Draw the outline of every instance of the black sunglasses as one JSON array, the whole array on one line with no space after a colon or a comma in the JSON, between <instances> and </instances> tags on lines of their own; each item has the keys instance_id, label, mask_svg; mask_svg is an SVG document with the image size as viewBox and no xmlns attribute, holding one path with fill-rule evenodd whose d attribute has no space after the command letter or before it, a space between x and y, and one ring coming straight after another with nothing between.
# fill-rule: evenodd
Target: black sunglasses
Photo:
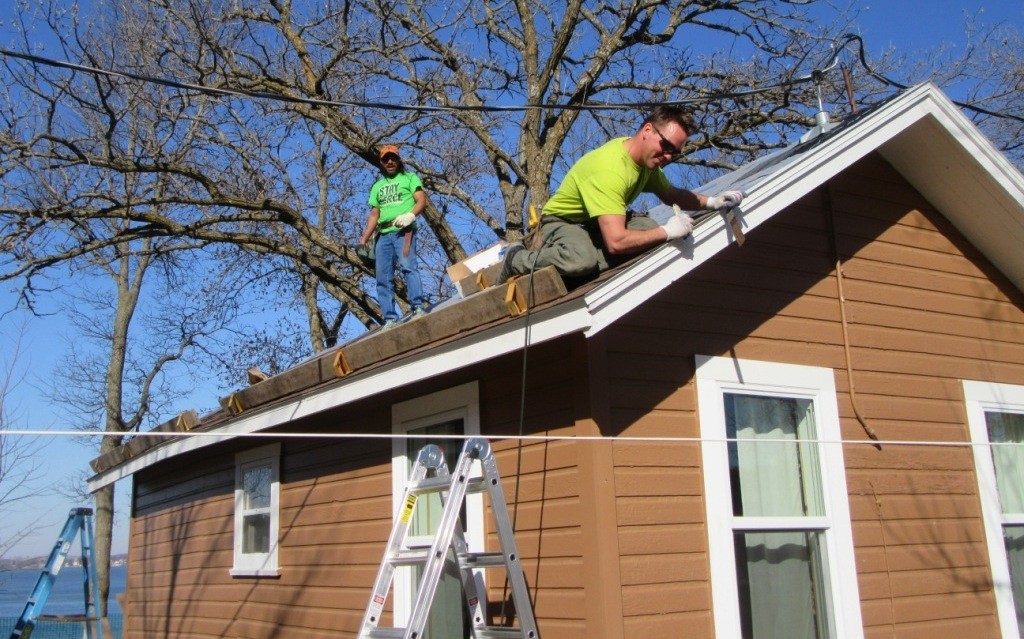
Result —
<instances>
[{"instance_id":1,"label":"black sunglasses","mask_svg":"<svg viewBox=\"0 0 1024 639\"><path fill-rule=\"evenodd\" d=\"M683 155L683 151L682 148L676 146L665 137L655 125L651 122L651 126L660 138L660 143L662 151L669 154L672 160L677 159Z\"/></svg>"}]
</instances>

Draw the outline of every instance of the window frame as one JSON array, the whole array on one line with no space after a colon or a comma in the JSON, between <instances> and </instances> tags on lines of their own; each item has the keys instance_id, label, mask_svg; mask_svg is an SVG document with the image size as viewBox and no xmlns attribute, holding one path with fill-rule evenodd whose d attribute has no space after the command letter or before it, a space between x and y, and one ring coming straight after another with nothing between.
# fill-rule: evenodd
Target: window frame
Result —
<instances>
[{"instance_id":1,"label":"window frame","mask_svg":"<svg viewBox=\"0 0 1024 639\"><path fill-rule=\"evenodd\" d=\"M1005 550L1003 529L1005 525L1024 526L1024 515L1004 515L1001 505L985 415L986 411L1024 414L1024 386L966 380L962 380L966 412L974 459L983 521L993 582L993 590L1002 637L1016 637L1020 636L1009 568L1009 558Z\"/></svg>"},{"instance_id":2,"label":"window frame","mask_svg":"<svg viewBox=\"0 0 1024 639\"><path fill-rule=\"evenodd\" d=\"M813 404L817 440L824 442L840 442L841 436L833 369L724 357L697 355L695 376L702 450L713 612L716 637L742 637L734 535L738 532L767 531L812 531L820 533L824 548L824 569L828 600L828 628L833 639L863 639L863 626L842 446L838 444L817 444L824 515L808 517L737 517L733 516L724 402L725 393L810 400Z\"/></svg>"},{"instance_id":3,"label":"window frame","mask_svg":"<svg viewBox=\"0 0 1024 639\"><path fill-rule=\"evenodd\" d=\"M229 572L232 577L280 577L280 569L278 558L280 518L280 463L281 447L280 443L275 443L236 453L235 458L234 530L233 539L233 566ZM268 553L243 553L243 524L245 513L243 475L246 469L262 465L269 465L271 469L270 504L269 508L270 520L270 547Z\"/></svg>"},{"instance_id":4,"label":"window frame","mask_svg":"<svg viewBox=\"0 0 1024 639\"><path fill-rule=\"evenodd\" d=\"M409 458L406 437L412 430L457 418L463 419L465 436L480 436L480 412L478 383L474 381L409 400L394 404L392 408L392 432L399 437L392 438L392 514L395 518L401 508L410 465L413 460ZM482 492L466 495L466 542L470 550L483 550L485 542L484 513L484 498ZM395 625L405 623L411 611L413 594L412 569L402 567L395 571L393 592ZM479 580L486 580L485 570L473 571Z\"/></svg>"}]
</instances>

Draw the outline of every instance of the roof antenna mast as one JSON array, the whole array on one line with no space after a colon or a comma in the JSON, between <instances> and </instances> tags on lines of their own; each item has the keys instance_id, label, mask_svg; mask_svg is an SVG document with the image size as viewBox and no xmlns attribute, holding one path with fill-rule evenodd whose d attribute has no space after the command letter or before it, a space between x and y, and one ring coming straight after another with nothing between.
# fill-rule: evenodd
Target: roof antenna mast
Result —
<instances>
[{"instance_id":1,"label":"roof antenna mast","mask_svg":"<svg viewBox=\"0 0 1024 639\"><path fill-rule=\"evenodd\" d=\"M812 77L815 87L818 105L818 110L815 116L815 126L804 134L800 139L801 143L811 140L830 130L837 125L830 121L829 114L825 109L823 97L823 86L824 71L818 70L812 71Z\"/></svg>"}]
</instances>

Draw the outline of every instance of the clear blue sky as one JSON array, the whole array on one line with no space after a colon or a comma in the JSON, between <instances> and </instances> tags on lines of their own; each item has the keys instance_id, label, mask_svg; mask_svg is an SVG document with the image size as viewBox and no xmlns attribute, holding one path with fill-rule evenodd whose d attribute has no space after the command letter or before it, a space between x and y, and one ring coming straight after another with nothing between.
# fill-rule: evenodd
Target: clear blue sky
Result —
<instances>
[{"instance_id":1,"label":"clear blue sky","mask_svg":"<svg viewBox=\"0 0 1024 639\"><path fill-rule=\"evenodd\" d=\"M1024 3L1020 0L884 0L859 3L863 14L851 29L863 35L870 55L876 55L891 46L903 54L930 48L944 41L962 46L964 41L963 27L965 14L979 14L984 23L1006 22L1024 30ZM56 408L48 404L45 391L52 384L61 382L54 374L65 340L74 338L59 316L32 319L19 312L0 318L0 365L6 361L7 350L23 324L27 327L23 345L24 353L20 363L26 377L10 399L15 408L19 428L60 429L64 427ZM13 524L39 519L39 526L36 533L16 547L8 556L44 555L49 552L70 508L81 505L60 497L49 496L31 499L22 511L0 513L0 540L9 534ZM65 482L68 476L85 470L96 449L65 439L52 438L40 460L50 484ZM113 549L116 553L127 551L127 523L129 482L124 481L117 485L119 514ZM215 393L195 396L185 407L208 408L214 405ZM0 294L0 313L11 308L14 298L4 289ZM9 41L6 25L0 24L0 44L6 47ZM0 23L8 18L12 3L5 3L0 9ZM921 78L894 78L917 81Z\"/></svg>"}]
</instances>

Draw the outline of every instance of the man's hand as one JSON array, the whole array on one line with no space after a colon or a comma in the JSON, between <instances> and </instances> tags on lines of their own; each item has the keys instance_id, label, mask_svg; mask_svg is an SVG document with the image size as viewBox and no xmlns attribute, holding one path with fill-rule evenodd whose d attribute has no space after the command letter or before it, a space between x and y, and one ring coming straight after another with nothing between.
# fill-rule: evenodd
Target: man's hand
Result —
<instances>
[{"instance_id":1,"label":"man's hand","mask_svg":"<svg viewBox=\"0 0 1024 639\"><path fill-rule=\"evenodd\" d=\"M684 237L692 232L694 225L692 218L688 215L679 212L678 207L674 207L676 213L664 224L660 227L665 230L667 237L666 241L670 241L676 239Z\"/></svg>"},{"instance_id":2,"label":"man's hand","mask_svg":"<svg viewBox=\"0 0 1024 639\"><path fill-rule=\"evenodd\" d=\"M393 226L400 229L405 228L414 223L416 216L415 214L410 212L410 213L403 214L396 217L393 221Z\"/></svg>"},{"instance_id":3,"label":"man's hand","mask_svg":"<svg viewBox=\"0 0 1024 639\"><path fill-rule=\"evenodd\" d=\"M740 204L744 197L744 192L737 190L730 190L722 193L716 196L709 196L706 200L705 209L710 210L715 210L733 208Z\"/></svg>"}]
</instances>

